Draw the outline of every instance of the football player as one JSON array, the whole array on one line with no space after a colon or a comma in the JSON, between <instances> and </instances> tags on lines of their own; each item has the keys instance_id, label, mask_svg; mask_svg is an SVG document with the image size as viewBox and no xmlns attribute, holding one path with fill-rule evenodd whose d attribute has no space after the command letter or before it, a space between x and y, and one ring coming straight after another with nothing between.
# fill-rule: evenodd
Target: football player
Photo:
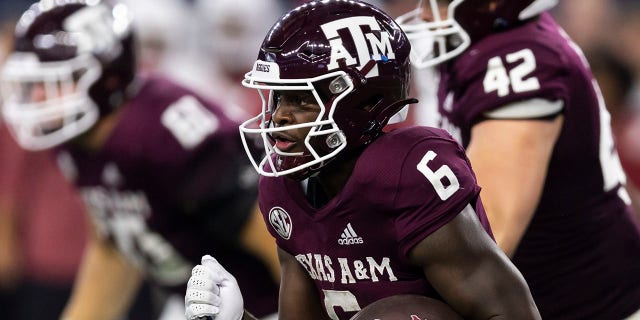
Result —
<instances>
[{"instance_id":1,"label":"football player","mask_svg":"<svg viewBox=\"0 0 640 320\"><path fill-rule=\"evenodd\" d=\"M4 103L2 113L14 137L23 148L31 150L54 149L63 172L75 185L82 196L94 223L95 234L88 243L73 295L63 315L64 319L118 319L124 312L143 277L178 297L178 318L184 315L183 297L191 270L205 253L213 252L228 259L241 278L240 285L247 294L244 298L265 316L277 310L277 278L279 274L275 245L265 228L256 206L257 176L246 159L236 123L229 119L222 108L161 76L153 75L143 77L136 73L136 55L129 11L122 3L97 0L43 1L32 5L21 17L15 29L15 48L2 69L1 90Z\"/></svg>"},{"instance_id":2,"label":"football player","mask_svg":"<svg viewBox=\"0 0 640 320\"><path fill-rule=\"evenodd\" d=\"M622 319L633 314L640 316L640 227L633 222L625 180L611 134L610 119L599 88L581 51L547 12L558 1L548 0L463 0L447 1L425 0L419 2L417 9L397 19L411 40L421 41L432 39L425 44L413 44L412 62L419 67L437 66L440 79L437 94L440 126L449 130L464 146L483 189L481 195L497 242L523 274L544 319Z\"/></svg>"},{"instance_id":3,"label":"football player","mask_svg":"<svg viewBox=\"0 0 640 320\"><path fill-rule=\"evenodd\" d=\"M261 176L259 187L259 204L269 231L276 240L281 268L279 319L348 319L369 304L385 297L401 294L416 294L442 299L467 319L540 319L538 312L523 277L494 242L479 195L480 189L461 146L445 130L422 127L399 129L384 134L383 129L393 115L416 100L408 98L410 71L408 39L393 19L375 7L358 1L325 0L308 2L287 13L269 30L253 67L242 83L247 87L257 89L263 101L263 112L240 126L248 156ZM207 256L193 270L186 296L187 318L212 317L219 320L253 318L243 311L242 297L235 283L235 277L221 266L225 261ZM250 148L256 136L265 153L254 154Z\"/></svg>"}]
</instances>

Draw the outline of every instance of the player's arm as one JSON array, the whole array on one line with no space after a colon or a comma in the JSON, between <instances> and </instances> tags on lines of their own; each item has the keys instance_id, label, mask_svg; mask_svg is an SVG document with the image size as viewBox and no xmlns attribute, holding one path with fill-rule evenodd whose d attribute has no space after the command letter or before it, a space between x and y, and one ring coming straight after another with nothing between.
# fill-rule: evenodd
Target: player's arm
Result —
<instances>
[{"instance_id":1,"label":"player's arm","mask_svg":"<svg viewBox=\"0 0 640 320\"><path fill-rule=\"evenodd\" d=\"M451 306L466 319L537 319L541 318L525 281L521 274L484 230L470 204L454 219L425 238L409 251L409 258L411 262L421 267L429 281L444 299Z\"/></svg>"},{"instance_id":2,"label":"player's arm","mask_svg":"<svg viewBox=\"0 0 640 320\"><path fill-rule=\"evenodd\" d=\"M0 152L3 156L0 166L0 284L0 290L11 289L20 281L21 260L21 244L19 234L19 229L20 218L29 219L28 212L24 212L19 204L22 201L27 201L25 190L32 190L30 183L35 183L30 179L25 179L27 172L32 170L34 163L30 161L26 151L20 149L13 140L7 128L3 126L0 129Z\"/></svg>"},{"instance_id":3,"label":"player's arm","mask_svg":"<svg viewBox=\"0 0 640 320\"><path fill-rule=\"evenodd\" d=\"M275 281L279 281L280 277L280 268L275 240L268 231L258 205L256 202L240 234L240 243L248 251L262 260L268 267Z\"/></svg>"},{"instance_id":4,"label":"player's arm","mask_svg":"<svg viewBox=\"0 0 640 320\"><path fill-rule=\"evenodd\" d=\"M20 280L20 263L21 263L19 246L20 244L18 234L19 230L18 225L17 216L11 206L5 206L6 202L0 199L0 291L14 288Z\"/></svg>"},{"instance_id":5,"label":"player's arm","mask_svg":"<svg viewBox=\"0 0 640 320\"><path fill-rule=\"evenodd\" d=\"M523 119L519 120L491 119L480 122L472 127L471 140L467 148L467 153L479 183L482 188L481 197L497 243L509 257L512 257L537 208L542 192L553 149L562 127L563 117L560 115L550 120ZM538 99L540 104L545 101Z\"/></svg>"},{"instance_id":6,"label":"player's arm","mask_svg":"<svg viewBox=\"0 0 640 320\"><path fill-rule=\"evenodd\" d=\"M139 271L127 262L121 254L108 242L100 238L93 229L85 249L84 255L71 297L62 316L63 320L81 320L85 319L102 320L119 319L127 312L135 294L139 287L142 277Z\"/></svg>"},{"instance_id":7,"label":"player's arm","mask_svg":"<svg viewBox=\"0 0 640 320\"><path fill-rule=\"evenodd\" d=\"M296 320L302 318L312 320L328 320L329 318L324 308L320 303L321 300L315 288L315 284L301 264L291 255L283 250L278 249L278 254L281 266L281 280L279 302L279 320Z\"/></svg>"}]
</instances>

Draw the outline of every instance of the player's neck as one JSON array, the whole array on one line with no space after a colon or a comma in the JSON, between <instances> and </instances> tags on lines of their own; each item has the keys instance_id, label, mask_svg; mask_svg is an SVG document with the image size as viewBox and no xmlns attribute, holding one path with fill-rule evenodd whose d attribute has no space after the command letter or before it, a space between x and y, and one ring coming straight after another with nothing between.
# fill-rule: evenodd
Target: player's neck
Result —
<instances>
[{"instance_id":1,"label":"player's neck","mask_svg":"<svg viewBox=\"0 0 640 320\"><path fill-rule=\"evenodd\" d=\"M328 199L331 199L341 192L349 179L355 167L359 154L350 157L337 159L329 164L321 170L317 177L318 182L323 189Z\"/></svg>"}]
</instances>

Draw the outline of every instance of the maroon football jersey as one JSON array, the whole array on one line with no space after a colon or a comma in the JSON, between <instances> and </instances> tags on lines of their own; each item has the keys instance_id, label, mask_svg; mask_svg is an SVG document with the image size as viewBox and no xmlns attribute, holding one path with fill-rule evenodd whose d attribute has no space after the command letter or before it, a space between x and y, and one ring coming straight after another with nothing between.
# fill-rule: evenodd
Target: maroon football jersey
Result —
<instances>
[{"instance_id":1,"label":"maroon football jersey","mask_svg":"<svg viewBox=\"0 0 640 320\"><path fill-rule=\"evenodd\" d=\"M92 151L69 145L59 150L60 165L79 190L100 234L110 239L127 258L146 273L151 281L163 287L184 290L192 269L204 254L213 254L236 276L245 295L247 306L260 316L277 311L278 289L263 264L239 248L237 237L257 197L257 175L247 159L239 136L238 125L225 116L222 108L163 78L153 77L145 80L138 93L122 107L115 126L102 148Z\"/></svg>"},{"instance_id":2,"label":"maroon football jersey","mask_svg":"<svg viewBox=\"0 0 640 320\"><path fill-rule=\"evenodd\" d=\"M311 206L300 183L285 177L272 178L262 177L259 186L259 203L269 230L276 239L279 247L294 256L313 280L328 313L335 319L348 319L363 307L381 298L398 294L416 294L437 296L421 269L408 263L407 253L413 246L450 221L469 204L473 206L486 231L492 235L479 198L480 189L461 146L443 130L423 127L396 130L382 136L364 150L343 190L320 209Z\"/></svg>"},{"instance_id":3,"label":"maroon football jersey","mask_svg":"<svg viewBox=\"0 0 640 320\"><path fill-rule=\"evenodd\" d=\"M626 192L623 187L624 179L613 144L608 115L599 89L581 52L548 14L543 14L540 18L517 28L490 36L473 45L452 63L442 66L438 95L441 127L446 128L466 146L469 142L472 125L486 118L487 113L510 103L535 98L563 102L564 123L549 164L549 169L538 208L512 260L526 278L536 302L544 319L620 319L640 308L640 230L633 222Z\"/></svg>"}]
</instances>

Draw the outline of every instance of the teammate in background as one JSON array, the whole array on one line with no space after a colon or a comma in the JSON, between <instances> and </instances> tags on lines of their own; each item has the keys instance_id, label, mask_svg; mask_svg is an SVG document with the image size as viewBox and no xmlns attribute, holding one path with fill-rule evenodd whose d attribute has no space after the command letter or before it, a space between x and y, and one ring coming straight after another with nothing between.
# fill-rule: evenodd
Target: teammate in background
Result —
<instances>
[{"instance_id":1,"label":"teammate in background","mask_svg":"<svg viewBox=\"0 0 640 320\"><path fill-rule=\"evenodd\" d=\"M384 134L382 130L392 116L405 106L417 100L407 98L410 75L409 41L396 23L384 12L361 1L310 1L285 14L268 32L253 68L242 84L258 90L263 100L262 113L242 124L240 128L247 153L261 177L259 188L259 204L269 231L276 239L281 268L279 319L348 319L362 308L379 299L396 294L418 294L442 299L467 319L540 319L538 312L523 277L494 242L479 196L480 190L461 146L443 130L424 127L400 129ZM194 268L185 299L188 319L207 316L222 320L253 317L243 311L242 297L233 277L212 257L204 256L201 265ZM256 136L266 153L253 154L250 147Z\"/></svg>"},{"instance_id":2,"label":"teammate in background","mask_svg":"<svg viewBox=\"0 0 640 320\"><path fill-rule=\"evenodd\" d=\"M544 319L622 319L638 312L640 305L640 228L633 220L623 173L614 147L608 115L599 89L580 50L546 11L554 6L557 0L523 0L447 1L421 0L417 9L397 19L410 39L432 38L428 45L413 46L412 62L419 67L438 66L440 78L438 96L439 123L463 143L483 190L481 195L497 242L523 274Z\"/></svg>"},{"instance_id":3,"label":"teammate in background","mask_svg":"<svg viewBox=\"0 0 640 320\"><path fill-rule=\"evenodd\" d=\"M121 2L70 0L62 2L41 1L31 6L16 24L14 49L3 68L0 88L4 102L2 113L17 142L25 149L36 150L55 148L63 172L74 183L94 221L93 237L89 240L72 297L63 315L65 319L117 319L125 313L143 276L175 295L176 312L166 309L163 315L171 320L184 315L183 297L191 269L206 252L214 252L228 259L237 273L244 275L239 284L248 294L247 303L256 307L261 315L271 314L277 310L277 283L271 275L278 273L275 245L267 233L255 205L257 176L244 155L236 123L228 119L221 108L162 77L136 75L136 55L129 11Z\"/></svg>"}]
</instances>

